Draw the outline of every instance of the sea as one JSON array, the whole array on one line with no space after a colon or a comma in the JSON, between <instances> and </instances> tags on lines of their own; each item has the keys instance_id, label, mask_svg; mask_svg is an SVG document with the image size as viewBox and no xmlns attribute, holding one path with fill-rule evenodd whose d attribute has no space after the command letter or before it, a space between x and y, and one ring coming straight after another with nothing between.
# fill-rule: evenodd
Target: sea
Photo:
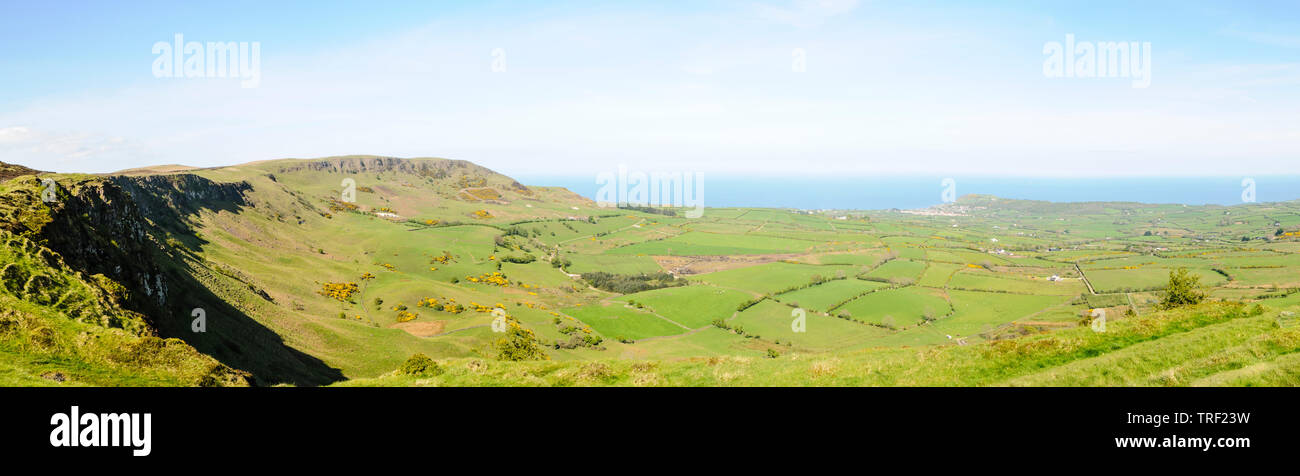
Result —
<instances>
[{"instance_id":1,"label":"sea","mask_svg":"<svg viewBox=\"0 0 1300 476\"><path fill-rule=\"evenodd\" d=\"M946 197L980 194L1012 199L1038 200L1056 202L1082 202L1095 201L1198 205L1234 205L1253 202L1280 202L1300 199L1300 176L1214 177L1090 177L1069 178L1053 177L949 177L899 176L849 177L715 177L701 175L701 200L705 207L747 207L856 210L914 209L942 204ZM601 185L592 176L525 176L516 178L527 185L560 186L594 200Z\"/></svg>"}]
</instances>

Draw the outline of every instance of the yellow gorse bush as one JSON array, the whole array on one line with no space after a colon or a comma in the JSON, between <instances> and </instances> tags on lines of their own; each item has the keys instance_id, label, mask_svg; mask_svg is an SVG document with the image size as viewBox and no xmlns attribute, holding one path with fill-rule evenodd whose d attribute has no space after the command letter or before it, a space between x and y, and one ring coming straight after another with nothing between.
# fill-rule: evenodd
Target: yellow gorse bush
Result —
<instances>
[{"instance_id":1,"label":"yellow gorse bush","mask_svg":"<svg viewBox=\"0 0 1300 476\"><path fill-rule=\"evenodd\" d=\"M449 262L453 262L454 258L449 252L443 251L442 255L431 258L430 264L448 264Z\"/></svg>"},{"instance_id":2,"label":"yellow gorse bush","mask_svg":"<svg viewBox=\"0 0 1300 476\"><path fill-rule=\"evenodd\" d=\"M455 299L444 297L440 299L431 297L420 299L417 303L417 307L423 307L438 311L448 312L454 314L458 314L464 311L465 307L455 303Z\"/></svg>"},{"instance_id":3,"label":"yellow gorse bush","mask_svg":"<svg viewBox=\"0 0 1300 476\"><path fill-rule=\"evenodd\" d=\"M337 300L341 302L348 302L354 294L359 291L359 287L357 283L353 282L342 282L336 283L330 282L322 283L322 289L316 292L323 296Z\"/></svg>"},{"instance_id":4,"label":"yellow gorse bush","mask_svg":"<svg viewBox=\"0 0 1300 476\"><path fill-rule=\"evenodd\" d=\"M466 279L471 282L491 284L498 286L507 286L511 283L506 276L499 272L494 272L490 273L485 273L478 277L466 276Z\"/></svg>"}]
</instances>

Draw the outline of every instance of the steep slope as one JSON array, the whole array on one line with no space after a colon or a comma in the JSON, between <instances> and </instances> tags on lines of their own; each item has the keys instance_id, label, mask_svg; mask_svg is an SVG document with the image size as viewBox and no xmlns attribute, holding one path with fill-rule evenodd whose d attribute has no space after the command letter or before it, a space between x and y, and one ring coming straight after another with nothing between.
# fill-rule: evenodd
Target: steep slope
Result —
<instances>
[{"instance_id":1,"label":"steep slope","mask_svg":"<svg viewBox=\"0 0 1300 476\"><path fill-rule=\"evenodd\" d=\"M142 316L149 334L178 339L234 368L253 374L255 384L293 383L307 385L327 383L341 378L338 371L284 344L280 337L219 297L195 276L214 273L210 265L188 251L185 242L197 243L188 219L202 209L232 210L242 206L246 183L218 184L198 176L183 174L166 176L108 177L49 175L58 183L57 196L47 204L39 194L40 180L21 176L7 183L3 194L12 211L0 218L0 227L48 248L61 259L67 268L88 276L101 275L123 287L121 306ZM198 333L191 326L197 311L202 313L209 324Z\"/></svg>"},{"instance_id":2,"label":"steep slope","mask_svg":"<svg viewBox=\"0 0 1300 476\"><path fill-rule=\"evenodd\" d=\"M530 188L495 172L464 161L357 156L307 160L277 160L197 171L193 174L220 183L247 183L239 209L200 208L191 218L193 240L187 242L186 251L209 265L192 275L221 299L284 338L289 345L325 362L346 377L380 375L416 351L443 357L481 355L491 339L488 314L473 312L461 314L434 313L418 310L416 302L425 297L449 297L466 304L503 301L496 289L453 285L451 279L493 272L499 263L491 259L494 237L510 224L524 220L553 219L591 202L561 189ZM357 294L339 301L321 294L324 284L357 282ZM527 268L565 282L570 280L547 263L537 262ZM421 316L413 322L398 322L395 305L406 306ZM431 257L451 251L456 257L432 272ZM378 278L368 281L360 278L368 272Z\"/></svg>"},{"instance_id":3,"label":"steep slope","mask_svg":"<svg viewBox=\"0 0 1300 476\"><path fill-rule=\"evenodd\" d=\"M40 200L43 182L28 174L0 184L0 194L6 206L0 212L0 323L1 385L248 385L248 374L228 367L179 340L161 338L152 318L138 311L151 298L137 294L128 280L145 276L115 269L115 278L103 273L108 266L87 264L103 258L115 259L105 245L121 242L137 245L117 230L80 236L88 240L69 247L69 234L79 231L67 228L69 214L83 210L88 198L104 185L81 179L53 176L64 184L55 203L49 205ZM148 268L141 255L117 263L133 265L139 270ZM73 221L90 219L78 213Z\"/></svg>"}]
</instances>

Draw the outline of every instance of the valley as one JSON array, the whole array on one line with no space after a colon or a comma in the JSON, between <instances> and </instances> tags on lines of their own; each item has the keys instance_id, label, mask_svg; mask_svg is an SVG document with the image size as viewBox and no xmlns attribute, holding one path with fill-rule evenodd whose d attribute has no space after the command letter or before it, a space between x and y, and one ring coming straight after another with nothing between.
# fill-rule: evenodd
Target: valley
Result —
<instances>
[{"instance_id":1,"label":"valley","mask_svg":"<svg viewBox=\"0 0 1300 476\"><path fill-rule=\"evenodd\" d=\"M268 161L206 169L164 166L104 175L57 174L8 169L0 185L4 314L0 314L0 385L668 385L907 385L1295 385L1300 377L1300 330L1294 316L1300 296L1300 202L1199 206L1107 202L1051 203L972 195L927 210L816 210L706 207L699 218L687 218L683 210L607 208L562 188L528 185L466 161L351 156ZM1206 302L1174 309L1162 306L1171 273L1182 268L1199 281ZM43 178L57 182L56 197L43 197ZM204 332L193 331L198 308L206 319ZM415 360L423 371L402 371Z\"/></svg>"}]
</instances>

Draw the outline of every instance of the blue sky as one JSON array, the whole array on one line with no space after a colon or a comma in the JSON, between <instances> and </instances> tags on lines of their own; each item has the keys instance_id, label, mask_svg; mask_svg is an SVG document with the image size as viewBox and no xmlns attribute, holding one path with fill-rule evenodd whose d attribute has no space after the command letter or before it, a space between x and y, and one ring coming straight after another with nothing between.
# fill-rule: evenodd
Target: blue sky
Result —
<instances>
[{"instance_id":1,"label":"blue sky","mask_svg":"<svg viewBox=\"0 0 1300 476\"><path fill-rule=\"evenodd\" d=\"M826 0L765 1L593 2L223 2L201 5L190 2L8 2L0 30L0 160L47 170L101 172L152 164L225 165L265 159L355 154L449 157L470 160L511 175L592 175L618 167L744 176L925 174L1014 176L1207 175L1247 176L1296 173L1300 153L1300 7L1293 2L925 2ZM190 42L259 42L261 79L256 88L242 88L237 78L154 78L152 45L180 33ZM1128 78L1048 78L1043 73L1045 43L1064 42L1068 33L1078 40L1151 43L1151 85L1136 89ZM493 72L494 51L504 52L505 71ZM803 53L805 72L792 68L794 51Z\"/></svg>"}]
</instances>

